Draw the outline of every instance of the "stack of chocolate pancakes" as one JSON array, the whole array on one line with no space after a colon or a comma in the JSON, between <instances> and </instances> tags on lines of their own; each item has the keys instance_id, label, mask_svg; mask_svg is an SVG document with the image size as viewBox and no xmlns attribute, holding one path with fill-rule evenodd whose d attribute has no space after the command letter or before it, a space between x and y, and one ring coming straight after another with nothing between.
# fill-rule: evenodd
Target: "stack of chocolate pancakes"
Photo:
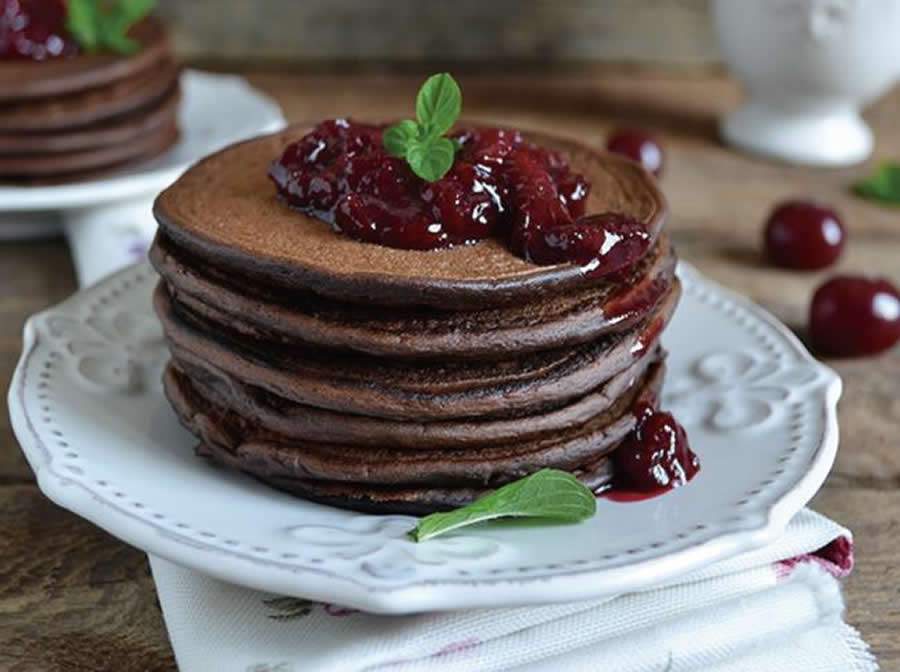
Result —
<instances>
[{"instance_id":1,"label":"stack of chocolate pancakes","mask_svg":"<svg viewBox=\"0 0 900 672\"><path fill-rule=\"evenodd\" d=\"M37 62L19 59L0 61L0 180L26 182L56 182L74 180L127 163L153 157L172 145L177 138L178 68L174 62L170 44L162 24L154 18L148 18L135 25L129 34L142 45L134 55L126 56L106 52L94 54L89 53Z\"/></svg>"},{"instance_id":2,"label":"stack of chocolate pancakes","mask_svg":"<svg viewBox=\"0 0 900 672\"><path fill-rule=\"evenodd\" d=\"M598 491L614 477L611 455L636 426L636 407L655 404L665 371L658 337L672 315L680 293L673 251L663 229L667 206L654 181L638 165L567 140L529 133L529 139L564 152L573 168L593 183L586 212L617 211L641 220L655 242L636 264L613 277L592 279L574 265L536 266L512 254L500 239L432 251L401 250L357 241L334 232L326 223L292 210L279 200L266 176L268 163L309 128L296 128L230 147L197 164L158 198L154 210L160 226L150 257L161 278L154 300L172 355L164 377L165 392L182 422L199 438L198 453L305 498L355 510L420 514L459 506L500 485L546 467L568 470Z\"/></svg>"}]
</instances>

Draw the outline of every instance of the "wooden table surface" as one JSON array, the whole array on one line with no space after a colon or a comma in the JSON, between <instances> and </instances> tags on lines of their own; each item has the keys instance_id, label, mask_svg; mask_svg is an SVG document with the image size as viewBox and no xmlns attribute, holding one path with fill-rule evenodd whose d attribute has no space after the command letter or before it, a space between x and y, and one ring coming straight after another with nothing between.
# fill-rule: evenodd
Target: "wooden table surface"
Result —
<instances>
[{"instance_id":1,"label":"wooden table surface","mask_svg":"<svg viewBox=\"0 0 900 672\"><path fill-rule=\"evenodd\" d=\"M825 274L786 273L765 266L759 255L761 223L774 201L791 196L815 197L835 205L843 214L849 230L849 245L838 267L841 271L877 272L900 284L900 210L893 211L853 198L847 186L882 158L900 158L900 90L877 104L867 115L877 132L877 157L866 165L840 170L813 170L785 166L737 154L716 142L715 118L738 101L736 87L722 77L605 72L566 76L461 77L467 117L570 134L598 144L611 126L627 123L654 127L666 140L668 164L662 184L673 209L671 224L680 254L715 279L752 297L802 334L809 297ZM0 419L0 671L109 670L119 672L175 669L145 557L41 496L3 413ZM858 567L845 586L849 621L861 630L886 670L900 670L900 437L900 347L877 358L830 362L844 378L845 390L840 410L842 439L836 468L812 506L855 530ZM22 323L28 315L65 298L77 287L64 241L0 243L0 379L6 388L18 356ZM420 76L297 76L250 73L251 81L281 101L290 120L305 120L344 114L377 119L409 114Z\"/></svg>"}]
</instances>

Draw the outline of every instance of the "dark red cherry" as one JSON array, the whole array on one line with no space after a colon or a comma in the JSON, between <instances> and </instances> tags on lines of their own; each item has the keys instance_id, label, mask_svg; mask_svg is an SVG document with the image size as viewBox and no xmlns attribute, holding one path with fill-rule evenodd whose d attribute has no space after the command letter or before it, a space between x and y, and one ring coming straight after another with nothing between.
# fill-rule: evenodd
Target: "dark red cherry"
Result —
<instances>
[{"instance_id":1,"label":"dark red cherry","mask_svg":"<svg viewBox=\"0 0 900 672\"><path fill-rule=\"evenodd\" d=\"M636 128L621 128L613 131L607 138L607 150L614 153L619 154L639 163L649 172L658 178L661 174L664 162L664 154L661 146L654 136L647 132Z\"/></svg>"},{"instance_id":2,"label":"dark red cherry","mask_svg":"<svg viewBox=\"0 0 900 672\"><path fill-rule=\"evenodd\" d=\"M764 236L765 250L768 257L775 265L786 268L802 270L812 270L824 268L832 264L839 258L844 246L846 235L844 225L835 211L823 205L804 201L790 201L778 205L771 213L766 223Z\"/></svg>"},{"instance_id":3,"label":"dark red cherry","mask_svg":"<svg viewBox=\"0 0 900 672\"><path fill-rule=\"evenodd\" d=\"M699 460L690 448L685 430L670 413L655 410L647 404L636 408L637 424L633 431L613 453L616 483L617 487L642 491L654 491L677 487L689 481L699 470Z\"/></svg>"},{"instance_id":4,"label":"dark red cherry","mask_svg":"<svg viewBox=\"0 0 900 672\"><path fill-rule=\"evenodd\" d=\"M78 51L77 43L73 40L66 29L67 11L65 0L0 0L0 58L15 59L27 59L41 61L48 59L75 55Z\"/></svg>"},{"instance_id":5,"label":"dark red cherry","mask_svg":"<svg viewBox=\"0 0 900 672\"><path fill-rule=\"evenodd\" d=\"M900 338L900 293L891 282L882 278L844 275L832 278L819 287L813 297L810 309L809 334L814 349L824 355L841 356L861 356L879 353L893 346Z\"/></svg>"}]
</instances>

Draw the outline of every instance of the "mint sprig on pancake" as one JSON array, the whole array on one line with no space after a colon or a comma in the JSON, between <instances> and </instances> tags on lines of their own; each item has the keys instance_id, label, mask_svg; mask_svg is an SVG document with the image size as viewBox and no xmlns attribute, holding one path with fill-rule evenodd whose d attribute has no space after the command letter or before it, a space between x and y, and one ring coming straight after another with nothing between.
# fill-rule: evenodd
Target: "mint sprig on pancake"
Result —
<instances>
[{"instance_id":1,"label":"mint sprig on pancake","mask_svg":"<svg viewBox=\"0 0 900 672\"><path fill-rule=\"evenodd\" d=\"M68 20L67 27L82 48L89 52L108 51L125 55L134 53L139 50L141 44L128 36L129 29L152 11L156 4L155 0L68 0Z\"/></svg>"},{"instance_id":2,"label":"mint sprig on pancake","mask_svg":"<svg viewBox=\"0 0 900 672\"><path fill-rule=\"evenodd\" d=\"M443 135L452 128L461 112L462 96L459 86L450 74L442 73L430 76L419 90L416 101L416 120L404 120L386 129L383 135L384 148L392 155L405 159L414 173L425 181L433 182L441 179L452 167L458 144Z\"/></svg>"}]
</instances>

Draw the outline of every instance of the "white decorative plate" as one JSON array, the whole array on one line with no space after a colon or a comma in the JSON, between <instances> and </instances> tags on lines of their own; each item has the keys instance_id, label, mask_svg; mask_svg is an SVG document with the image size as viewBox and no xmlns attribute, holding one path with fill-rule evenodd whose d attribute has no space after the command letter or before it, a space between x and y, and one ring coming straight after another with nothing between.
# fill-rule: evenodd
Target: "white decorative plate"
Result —
<instances>
[{"instance_id":1,"label":"white decorative plate","mask_svg":"<svg viewBox=\"0 0 900 672\"><path fill-rule=\"evenodd\" d=\"M145 264L121 272L28 321L24 348L9 396L13 426L42 489L51 499L147 552L236 584L379 612L399 613L454 608L492 607L590 598L643 588L772 541L821 486L833 462L838 442L836 406L842 384L834 373L814 360L786 328L752 303L710 283L688 266L680 268L686 293L664 340L671 353L665 400L683 422L702 461L702 472L688 485L656 499L635 503L599 502L597 516L581 525L531 526L496 524L415 545L404 536L415 520L404 516L368 516L313 504L276 492L248 477L221 470L192 455L193 438L181 428L163 396L159 379L167 355L149 300L156 275Z\"/></svg>"},{"instance_id":2,"label":"white decorative plate","mask_svg":"<svg viewBox=\"0 0 900 672\"><path fill-rule=\"evenodd\" d=\"M251 136L277 130L285 124L279 105L251 87L240 77L187 70L181 75L182 97L179 108L179 124L181 135L176 144L157 158L125 168L94 180L50 186L0 186L0 211L47 211L94 206L162 190L172 182L193 162L220 148Z\"/></svg>"}]
</instances>

